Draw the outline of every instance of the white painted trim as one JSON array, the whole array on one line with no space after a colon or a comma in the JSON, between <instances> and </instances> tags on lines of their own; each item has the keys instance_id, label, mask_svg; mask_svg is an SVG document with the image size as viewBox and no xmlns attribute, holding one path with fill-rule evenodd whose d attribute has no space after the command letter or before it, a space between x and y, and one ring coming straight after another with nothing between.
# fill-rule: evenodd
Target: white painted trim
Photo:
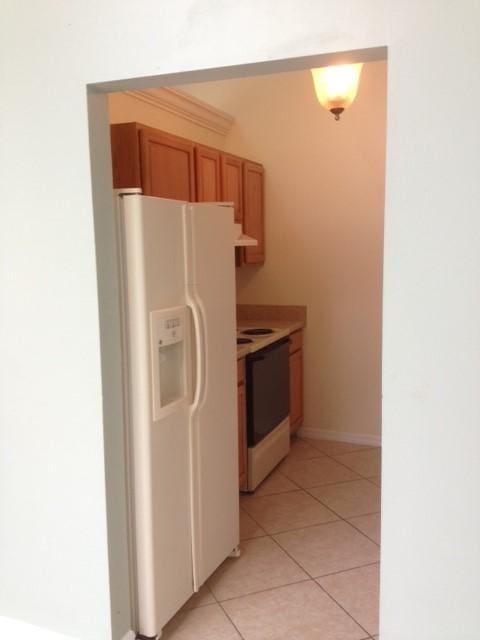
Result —
<instances>
[{"instance_id":1,"label":"white painted trim","mask_svg":"<svg viewBox=\"0 0 480 640\"><path fill-rule=\"evenodd\" d=\"M71 636L56 632L52 630L36 626L23 621L5 617L0 617L0 638L8 638L20 640L76 640Z\"/></svg>"},{"instance_id":2,"label":"white painted trim","mask_svg":"<svg viewBox=\"0 0 480 640\"><path fill-rule=\"evenodd\" d=\"M123 636L122 640L135 640L136 635L134 631L129 631Z\"/></svg>"},{"instance_id":3,"label":"white painted trim","mask_svg":"<svg viewBox=\"0 0 480 640\"><path fill-rule=\"evenodd\" d=\"M221 135L226 136L230 131L234 122L234 118L229 114L220 110L205 102L196 98L184 91L174 88L165 87L161 88L145 90L134 90L125 92L125 94L133 98L144 102L162 111L166 111L206 129L213 131Z\"/></svg>"},{"instance_id":4,"label":"white painted trim","mask_svg":"<svg viewBox=\"0 0 480 640\"><path fill-rule=\"evenodd\" d=\"M312 439L318 439L331 440L355 444L359 444L371 446L381 446L381 435L377 436L364 434L358 434L311 428L303 427L298 430L297 434L298 436Z\"/></svg>"}]
</instances>

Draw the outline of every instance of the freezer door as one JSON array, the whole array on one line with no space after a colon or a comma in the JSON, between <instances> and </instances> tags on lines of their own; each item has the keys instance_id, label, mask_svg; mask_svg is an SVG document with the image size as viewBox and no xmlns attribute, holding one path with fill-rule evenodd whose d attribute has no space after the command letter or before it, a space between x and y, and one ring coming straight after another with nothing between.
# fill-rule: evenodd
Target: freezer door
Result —
<instances>
[{"instance_id":1,"label":"freezer door","mask_svg":"<svg viewBox=\"0 0 480 640\"><path fill-rule=\"evenodd\" d=\"M183 361L190 362L192 354L182 351L188 348L190 313L186 308L183 250L183 203L135 195L128 195L120 199L118 208L120 237L124 332L125 376L126 382L129 490L131 519L131 544L135 599L135 630L148 638L156 635L193 592L191 549L190 449L190 396L186 390L189 381L182 374ZM177 321L187 326L180 342L176 333ZM175 378L166 379L173 371Z\"/></svg>"},{"instance_id":2,"label":"freezer door","mask_svg":"<svg viewBox=\"0 0 480 640\"><path fill-rule=\"evenodd\" d=\"M193 554L194 579L195 589L199 588L203 583L239 543L239 520L237 412L234 251L232 240L233 209L211 205L187 205L185 212L186 279L187 301L194 319L196 351L196 389L191 409L192 502Z\"/></svg>"}]
</instances>

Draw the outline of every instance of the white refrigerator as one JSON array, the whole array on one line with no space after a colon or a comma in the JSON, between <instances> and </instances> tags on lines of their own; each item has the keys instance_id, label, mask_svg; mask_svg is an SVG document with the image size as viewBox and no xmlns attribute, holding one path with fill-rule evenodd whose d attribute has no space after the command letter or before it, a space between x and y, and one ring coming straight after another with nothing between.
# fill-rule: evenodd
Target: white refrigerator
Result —
<instances>
[{"instance_id":1,"label":"white refrigerator","mask_svg":"<svg viewBox=\"0 0 480 640\"><path fill-rule=\"evenodd\" d=\"M130 503L132 587L134 598L135 630L140 638L159 638L163 626L229 554L235 553L239 540L235 314L235 302L233 208L211 204L193 204L139 195L134 189L116 194L118 222L123 313L125 392L127 423L128 482Z\"/></svg>"}]
</instances>

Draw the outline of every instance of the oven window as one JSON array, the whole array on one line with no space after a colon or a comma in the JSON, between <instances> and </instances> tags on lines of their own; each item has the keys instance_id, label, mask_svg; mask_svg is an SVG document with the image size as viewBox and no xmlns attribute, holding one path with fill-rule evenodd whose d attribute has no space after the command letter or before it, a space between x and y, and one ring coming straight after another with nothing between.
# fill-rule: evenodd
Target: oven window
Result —
<instances>
[{"instance_id":1,"label":"oven window","mask_svg":"<svg viewBox=\"0 0 480 640\"><path fill-rule=\"evenodd\" d=\"M248 446L251 447L257 444L287 417L289 413L289 339L285 338L247 356L247 424Z\"/></svg>"}]
</instances>

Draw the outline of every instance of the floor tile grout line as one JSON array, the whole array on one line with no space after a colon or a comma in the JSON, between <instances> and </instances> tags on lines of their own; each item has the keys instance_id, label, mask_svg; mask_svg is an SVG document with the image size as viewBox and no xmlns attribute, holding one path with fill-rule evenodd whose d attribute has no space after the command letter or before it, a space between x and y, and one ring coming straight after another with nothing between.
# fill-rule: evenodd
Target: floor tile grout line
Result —
<instances>
[{"instance_id":1,"label":"floor tile grout line","mask_svg":"<svg viewBox=\"0 0 480 640\"><path fill-rule=\"evenodd\" d=\"M265 592L300 583L312 581L364 631L368 634L364 640L366 640L371 637L370 633L341 605L316 581L318 579L361 568L367 566L378 565L379 561L345 569L320 576L314 577L291 556L279 543L273 536L298 530L335 522L342 521L348 524L370 541L379 546L378 544L351 523L310 493L308 489L313 489L318 487L312 487L306 488L300 486L280 470L276 470L282 475L292 482L299 489L294 489L278 493L268 494L261 496L251 496L261 498L270 495L281 495L285 493L292 493L299 490L312 497L320 504L337 516L338 520L326 522L277 533L273 534L268 533L264 536L248 539L253 540L263 537L270 538L276 545L307 577L306 579L267 589L250 593L224 600L218 600L212 590L210 590L216 602L221 608L242 639L245 639L230 617L221 603L234 599ZM362 476L342 463L337 461L332 457L322 452L322 456L332 459L359 476L359 478L346 481L341 481L318 486L330 486L334 484L357 481L361 479L369 479ZM239 508L243 510L259 527L263 531L265 531L262 525L245 509L239 504ZM308 459L318 459L318 457ZM350 516L353 517L362 517L360 516Z\"/></svg>"},{"instance_id":2,"label":"floor tile grout line","mask_svg":"<svg viewBox=\"0 0 480 640\"><path fill-rule=\"evenodd\" d=\"M378 564L380 566L380 559L375 561L352 567L350 567L347 569L343 569L325 574L317 576L313 575L296 560L273 536L278 534L268 535L272 539L287 556L303 571L314 580L344 572L369 566Z\"/></svg>"},{"instance_id":3,"label":"floor tile grout line","mask_svg":"<svg viewBox=\"0 0 480 640\"><path fill-rule=\"evenodd\" d=\"M336 602L334 598L327 592L319 584L314 577L291 556L274 538L272 538L274 541L291 560L303 571L309 576L318 587L326 593L328 597L332 598L332 601ZM359 624L357 620L347 611L338 603L336 603L361 629L367 633L367 639L370 633L365 630L363 626Z\"/></svg>"},{"instance_id":4,"label":"floor tile grout line","mask_svg":"<svg viewBox=\"0 0 480 640\"><path fill-rule=\"evenodd\" d=\"M380 544L374 540L364 532L362 531L356 526L348 519L341 516L336 512L332 508L328 507L335 515L338 515L339 519L353 527L354 529L376 545L381 548ZM312 495L312 497L318 501L322 506L326 506L320 499ZM380 514L381 519L381 511L368 514L363 515L373 515ZM356 517L364 517L361 515L359 516L350 516L350 520ZM329 523L324 523L327 524Z\"/></svg>"},{"instance_id":5,"label":"floor tile grout line","mask_svg":"<svg viewBox=\"0 0 480 640\"><path fill-rule=\"evenodd\" d=\"M369 478L358 476L358 477L346 480L339 480L326 482L306 487L298 484L283 472L278 471L278 473L282 473L282 475L296 486L296 488L282 491L277 491L260 495L255 495L253 491L249 493L245 492L240 494L240 500L242 497L248 501L248 500L267 497L271 495L281 495L285 493L290 493L300 489L305 491L318 488L340 484L347 484L352 482L367 481L371 482ZM374 486L381 491L381 487L372 482Z\"/></svg>"},{"instance_id":6,"label":"floor tile grout line","mask_svg":"<svg viewBox=\"0 0 480 640\"><path fill-rule=\"evenodd\" d=\"M244 507L239 506L239 509L245 512L261 530L265 535L266 536L270 535L265 530L261 524L257 522L258 521L243 508ZM250 540L253 539L259 538L265 536L256 536L256 538L249 538ZM242 539L240 539L240 542L242 542Z\"/></svg>"},{"instance_id":7,"label":"floor tile grout line","mask_svg":"<svg viewBox=\"0 0 480 640\"><path fill-rule=\"evenodd\" d=\"M314 580L320 578L364 567L373 565L380 564L380 560L376 560L372 562L369 562L346 569L343 569L325 574L314 576L307 572L305 568L289 554L275 538L275 536L298 531L315 527L331 524L342 521L350 525L347 520L340 519L334 521L312 525L308 525L300 528L270 534L269 532L264 536L257 536L259 537L245 540L245 542L259 539L264 537L271 538L280 548L290 558L305 572ZM361 532L355 527L354 527L358 532L367 537L367 539L380 548L380 545Z\"/></svg>"},{"instance_id":8,"label":"floor tile grout line","mask_svg":"<svg viewBox=\"0 0 480 640\"><path fill-rule=\"evenodd\" d=\"M207 583L204 583L214 599L214 602L209 602L193 606L185 610L186 611L213 605L217 604L221 605L226 602L253 595L282 588L282 587L291 586L306 582L316 582L319 580L341 574L372 566L379 565L379 561L364 564L316 576L310 574L279 545L281 550L308 576L302 579L267 588L249 592L223 599L219 599L209 587Z\"/></svg>"},{"instance_id":9,"label":"floor tile grout line","mask_svg":"<svg viewBox=\"0 0 480 640\"><path fill-rule=\"evenodd\" d=\"M296 485L302 490L318 488L326 486L331 486L337 484L344 484L355 481L364 480L368 479L357 475L358 477L345 480L341 480L325 482L321 484L317 484L307 487L301 487L300 485ZM290 477L285 474L286 478L293 482ZM352 470L347 468L350 472ZM261 497L263 496L258 496Z\"/></svg>"},{"instance_id":10,"label":"floor tile grout line","mask_svg":"<svg viewBox=\"0 0 480 640\"><path fill-rule=\"evenodd\" d=\"M246 542L259 539L265 537L269 537L269 534L265 532L261 535L260 535L248 538L241 538L240 541L240 545L242 542Z\"/></svg>"},{"instance_id":11,"label":"floor tile grout line","mask_svg":"<svg viewBox=\"0 0 480 640\"><path fill-rule=\"evenodd\" d=\"M380 511L344 517L339 514L332 508L310 493L310 489L318 488L362 480L367 480L381 491L380 487L372 480L378 476L365 477L333 457L333 456L318 450L321 455L310 458L293 458L294 461L304 461L319 459L326 457L341 465L358 476L357 478L341 481L331 482L311 487L302 487L280 470L276 470L280 475L286 478L297 488L284 491L271 493L260 496L250 496L259 498L296 492L300 490L314 499L322 506L329 510L338 519L273 533L267 532L259 522L243 507L239 503L239 509L249 516L264 534L256 537L242 539L241 542L247 542L266 537L271 539L274 543L307 577L303 579L236 596L220 601L205 581L205 586L215 602L200 604L185 610L185 612L215 604L219 606L242 640L246 640L222 604L233 600L270 591L274 591L286 587L307 582L313 582L350 618L368 635L361 640L374 640L373 635L364 628L347 609L342 606L317 580L371 566L380 565L380 560L316 576L311 575L274 537L278 535L342 521L351 526L359 533L376 545L380 546L377 542L355 526L348 518L353 519L382 513ZM366 449L377 449L380 447L369 447Z\"/></svg>"},{"instance_id":12,"label":"floor tile grout line","mask_svg":"<svg viewBox=\"0 0 480 640\"><path fill-rule=\"evenodd\" d=\"M315 582L320 589L322 591L340 608L348 615L350 619L354 621L367 635L363 640L368 640L371 636L370 632L366 630L364 626L360 624L358 620L344 607L321 585L315 580Z\"/></svg>"},{"instance_id":13,"label":"floor tile grout line","mask_svg":"<svg viewBox=\"0 0 480 640\"><path fill-rule=\"evenodd\" d=\"M238 629L233 621L225 610L221 603L217 598L215 594L208 584L208 579L207 579L204 584L214 599L216 604L219 606L224 613L227 618L233 626L239 635L241 640L245 640L244 636L241 634L239 629Z\"/></svg>"},{"instance_id":14,"label":"floor tile grout line","mask_svg":"<svg viewBox=\"0 0 480 640\"><path fill-rule=\"evenodd\" d=\"M308 489L304 490L323 506L327 508L333 513L341 520L352 526L357 531L367 538L367 539L375 544L379 547L382 546L374 540L364 532L362 531L349 520L358 517L380 514L381 518L381 509L380 511L362 514L355 516L344 517L342 516L330 506L323 502L316 496L311 493ZM315 525L308 525L311 526L317 526ZM312 487L313 489L318 487ZM321 523L324 524L329 524L327 523ZM287 532L281 532L286 533Z\"/></svg>"},{"instance_id":15,"label":"floor tile grout line","mask_svg":"<svg viewBox=\"0 0 480 640\"><path fill-rule=\"evenodd\" d=\"M339 464L350 471L358 475L361 479L368 480L368 477L363 475L358 471L340 461L336 458L332 456L328 456L326 453L325 455L338 464ZM369 476L372 477L374 476Z\"/></svg>"},{"instance_id":16,"label":"floor tile grout line","mask_svg":"<svg viewBox=\"0 0 480 640\"><path fill-rule=\"evenodd\" d=\"M357 532L368 538L368 540L374 543L375 545L380 546L377 542L374 541L368 536L363 532L349 522L348 520L341 517L337 517L336 519L309 525L305 525L286 530L275 532L266 532L266 536L258 536L258 538L252 538L249 540L254 540L263 537L272 537L278 535L282 535L287 533L291 533L320 526L324 526L341 522L345 523L352 526ZM369 515L375 515L374 513Z\"/></svg>"},{"instance_id":17,"label":"floor tile grout line","mask_svg":"<svg viewBox=\"0 0 480 640\"><path fill-rule=\"evenodd\" d=\"M336 440L324 439L326 438L321 439L309 438L301 436L295 435L294 434L293 438L300 440L320 451L323 451L317 448L312 442L319 442L317 441L325 442L345 444L351 446L360 448L349 451L346 451L342 453L352 453L367 450L376 449L380 449L382 445L364 445L357 443L344 442Z\"/></svg>"},{"instance_id":18,"label":"floor tile grout line","mask_svg":"<svg viewBox=\"0 0 480 640\"><path fill-rule=\"evenodd\" d=\"M352 571L376 565L380 565L380 560L371 562L360 565L346 569L342 569L337 571L320 575L313 578L315 580L317 580Z\"/></svg>"},{"instance_id":19,"label":"floor tile grout line","mask_svg":"<svg viewBox=\"0 0 480 640\"><path fill-rule=\"evenodd\" d=\"M308 487L301 487L297 484L297 488L278 492L274 492L260 495L248 494L244 496L240 496L240 500L243 498L245 503L255 500L272 496L285 495L283 494L293 493L300 490L306 492L311 495L311 490L326 487L331 487L335 485L342 485L355 482L368 481L381 492L381 488L373 482L370 482L368 478L359 477L351 480L343 480L316 485ZM240 502L240 509L248 513L245 508ZM350 517L356 517L355 515Z\"/></svg>"},{"instance_id":20,"label":"floor tile grout line","mask_svg":"<svg viewBox=\"0 0 480 640\"><path fill-rule=\"evenodd\" d=\"M375 486L380 490L381 490L381 483L380 485L375 482L374 478L381 478L381 475L377 476L372 476L364 479L366 480Z\"/></svg>"},{"instance_id":21,"label":"floor tile grout line","mask_svg":"<svg viewBox=\"0 0 480 640\"><path fill-rule=\"evenodd\" d=\"M349 516L349 518L344 517L339 514L332 508L327 505L323 502L316 496L312 494L307 489L306 491L323 506L325 506L328 508L343 521L347 523L353 527L357 531L380 548L382 547L377 541L372 538L363 531L356 526L350 520L357 517L380 514L381 519L381 511L358 515L359 516ZM378 490L381 491L381 488L376 485ZM313 489L318 487L312 487Z\"/></svg>"},{"instance_id":22,"label":"floor tile grout line","mask_svg":"<svg viewBox=\"0 0 480 640\"><path fill-rule=\"evenodd\" d=\"M262 589L223 599L224 600L218 600L217 603L220 604L233 601L238 599L272 591L286 587L295 585L307 582L315 582L315 578L307 577L295 581L282 584L275 586Z\"/></svg>"},{"instance_id":23,"label":"floor tile grout line","mask_svg":"<svg viewBox=\"0 0 480 640\"><path fill-rule=\"evenodd\" d=\"M363 516L374 515L381 513L381 510L369 512L353 515L347 516L343 516L337 512L334 508L330 506L319 498L308 491L310 490L305 490L309 495L316 500L323 506L328 509L333 513L338 516L338 518L348 522L348 518L363 517Z\"/></svg>"},{"instance_id":24,"label":"floor tile grout line","mask_svg":"<svg viewBox=\"0 0 480 640\"><path fill-rule=\"evenodd\" d=\"M290 560L296 564L298 568L306 574L310 579L315 580L314 576L313 576L303 567L300 564L287 550L283 548L277 540L272 536L269 536L278 547Z\"/></svg>"},{"instance_id":25,"label":"floor tile grout line","mask_svg":"<svg viewBox=\"0 0 480 640\"><path fill-rule=\"evenodd\" d=\"M341 521L341 518L335 518L335 519L308 525L304 525L302 526L284 530L272 532L268 532L267 535L272 537L273 536L296 532L302 530L324 525L333 524Z\"/></svg>"},{"instance_id":26,"label":"floor tile grout line","mask_svg":"<svg viewBox=\"0 0 480 640\"><path fill-rule=\"evenodd\" d=\"M360 476L363 479L367 480L371 477L375 477L374 476L365 476L355 469L354 469L343 462L339 460L336 457L326 454L325 455L339 464ZM347 454L336 454L339 455L349 455ZM355 452L350 452L353 453L357 453Z\"/></svg>"},{"instance_id":27,"label":"floor tile grout line","mask_svg":"<svg viewBox=\"0 0 480 640\"><path fill-rule=\"evenodd\" d=\"M380 544L362 531L347 519L343 517L322 502L315 496L311 494L305 489L302 490L313 498L323 506L337 516L337 520L331 520L326 522L314 524L272 533L273 532L267 532L260 523L256 520L254 516L244 509L243 509L266 534L267 538L273 536L309 528L329 524L340 521L342 521L353 527L356 531L364 536L371 542L380 547ZM376 513L381 513L381 511L363 515L376 515ZM350 516L350 518L361 517L363 514L359 516ZM266 536L258 536L257 538L264 537ZM256 538L252 538L249 540L254 540ZM275 495L283 495L281 494L272 494ZM292 489L289 493L293 493Z\"/></svg>"},{"instance_id":28,"label":"floor tile grout line","mask_svg":"<svg viewBox=\"0 0 480 640\"><path fill-rule=\"evenodd\" d=\"M372 637L370 633L343 607L316 581L318 579L357 569L368 566L380 565L380 560L372 563L368 563L364 565L322 575L315 578L290 555L278 542L273 536L279 534L267 534L293 562L313 580L318 587L350 617L367 635L363 640L367 640ZM370 541L375 544L380 548L380 545L374 541L363 532L356 527L345 518L341 517L339 514L319 500L316 496L311 496L315 499L323 506L327 508L340 518L334 522L342 521L348 524ZM356 480L342 481L335 483L328 483L328 485L318 485L321 486L330 486L333 484L342 484L345 482L357 481L361 479L367 480L369 479L357 473L356 471L336 460L333 457L321 451L322 455L335 461L359 476ZM300 486L279 469L278 471L297 486ZM299 487L309 495L311 495L307 488L303 487ZM362 517L360 516L350 516L353 517ZM309 458L313 460L318 458ZM376 486L381 490L376 484L372 482ZM317 487L308 487L312 489ZM330 523L321 523L325 525ZM310 527L301 527L305 529ZM318 525L310 525L313 527Z\"/></svg>"},{"instance_id":29,"label":"floor tile grout line","mask_svg":"<svg viewBox=\"0 0 480 640\"><path fill-rule=\"evenodd\" d=\"M246 640L228 613L222 603L230 602L238 599L281 589L285 587L309 582L314 584L318 588L340 608L363 631L368 635L360 640L368 640L372 638L369 632L354 618L352 614L339 603L323 586L319 584L315 578L310 578L273 587L223 600L217 602L228 619L234 627L242 640Z\"/></svg>"},{"instance_id":30,"label":"floor tile grout line","mask_svg":"<svg viewBox=\"0 0 480 640\"><path fill-rule=\"evenodd\" d=\"M286 476L287 475L280 470L282 469L277 469L278 473L279 473L284 477L291 482L296 486L299 488L303 488L299 486L298 483L293 480L292 480ZM284 459L285 461L285 458Z\"/></svg>"},{"instance_id":31,"label":"floor tile grout line","mask_svg":"<svg viewBox=\"0 0 480 640\"><path fill-rule=\"evenodd\" d=\"M349 524L357 531L367 538L367 539L375 544L381 549L381 544L376 541L356 526L351 522L347 520L344 521L348 523ZM372 514L370 515L374 515L376 514Z\"/></svg>"},{"instance_id":32,"label":"floor tile grout line","mask_svg":"<svg viewBox=\"0 0 480 640\"><path fill-rule=\"evenodd\" d=\"M380 446L372 445L357 445L353 443L343 443L348 444L352 446L359 446L360 448L353 449L349 451L346 451L333 454L329 454L322 450L316 447L316 446L310 442L316 440L312 437L308 442L306 439L299 436L293 436L295 437L303 442L304 442L323 454L328 456L337 455L342 455L350 453L357 453L362 451L366 451L374 449L381 449L381 444ZM339 442L341 441L327 440L327 442Z\"/></svg>"},{"instance_id":33,"label":"floor tile grout line","mask_svg":"<svg viewBox=\"0 0 480 640\"><path fill-rule=\"evenodd\" d=\"M357 453L361 451L369 451L379 449L381 454L381 447L370 447L367 449L361 449L359 450L336 454L333 455L322 452L324 456L329 458L340 464L351 471L352 471L364 479L368 479L368 477L364 476L354 469L353 469L344 463L336 459L335 456L347 455L350 453ZM374 477L373 475L369 477Z\"/></svg>"},{"instance_id":34,"label":"floor tile grout line","mask_svg":"<svg viewBox=\"0 0 480 640\"><path fill-rule=\"evenodd\" d=\"M231 600L248 595L252 595L255 593L259 593L279 588L283 586L288 586L292 584L296 584L310 580L316 581L318 579L329 576L364 567L379 564L379 561L376 561L353 567L351 567L319 576L314 576L311 574L285 549L282 546L273 536L278 534L268 534L264 537L270 538L283 553L304 573L308 576L306 579L300 580L275 587L271 587L266 589L249 593L223 600L219 600L215 595L213 591L209 588L214 598L218 604L226 601ZM308 528L319 525L312 525L302 528ZM330 523L322 523L326 525ZM250 540L256 540L254 538Z\"/></svg>"},{"instance_id":35,"label":"floor tile grout line","mask_svg":"<svg viewBox=\"0 0 480 640\"><path fill-rule=\"evenodd\" d=\"M230 622L237 632L241 640L245 640L244 636L243 635L230 616L223 606L221 602L218 602L219 605L221 609L224 613L227 618Z\"/></svg>"},{"instance_id":36,"label":"floor tile grout line","mask_svg":"<svg viewBox=\"0 0 480 640\"><path fill-rule=\"evenodd\" d=\"M317 450L321 455L310 458L290 458L295 462L312 460L319 459L325 457L339 464L350 471L359 477L352 479L343 481L339 481L331 483L326 483L321 485L317 485L308 488L314 488L317 486L323 486L345 482L349 482L361 479L369 480L369 478L360 474L356 471L343 463L336 460L333 456ZM276 467L276 471L285 477L290 481L301 489L305 489L305 487L301 487L298 483L291 478L284 472L280 469ZM371 447L367 449L356 450L358 451L356 452L364 450L381 449L381 447ZM349 453L354 453L357 451L346 452ZM288 457L288 453L284 459L284 460ZM371 478L376 476L370 476ZM257 497L263 497L262 495ZM343 455L341 454L335 454L338 455Z\"/></svg>"},{"instance_id":37,"label":"floor tile grout line","mask_svg":"<svg viewBox=\"0 0 480 640\"><path fill-rule=\"evenodd\" d=\"M361 477L348 480L340 480L334 483L319 485L310 487L306 487L305 490L319 489L325 486L331 486L334 484L350 484L362 482L366 482L375 486L381 492L381 488L377 485L376 485L367 478Z\"/></svg>"},{"instance_id":38,"label":"floor tile grout line","mask_svg":"<svg viewBox=\"0 0 480 640\"><path fill-rule=\"evenodd\" d=\"M305 491L305 489L299 488L294 488L296 489L291 489L278 493L259 495L249 495L244 501L247 503L251 501L269 497L269 496L274 495L282 495L296 492L301 491ZM243 508L244 510L244 507L240 507Z\"/></svg>"},{"instance_id":39,"label":"floor tile grout line","mask_svg":"<svg viewBox=\"0 0 480 640\"><path fill-rule=\"evenodd\" d=\"M276 532L269 532L264 529L258 522L253 515L247 512L250 517L265 531L267 537L273 537L271 536L297 531L308 528L329 524L343 520L340 516L335 519L310 525L303 525L303 526ZM264 537L266 536L258 536L258 538ZM252 538L249 540L253 540L257 538Z\"/></svg>"}]
</instances>

